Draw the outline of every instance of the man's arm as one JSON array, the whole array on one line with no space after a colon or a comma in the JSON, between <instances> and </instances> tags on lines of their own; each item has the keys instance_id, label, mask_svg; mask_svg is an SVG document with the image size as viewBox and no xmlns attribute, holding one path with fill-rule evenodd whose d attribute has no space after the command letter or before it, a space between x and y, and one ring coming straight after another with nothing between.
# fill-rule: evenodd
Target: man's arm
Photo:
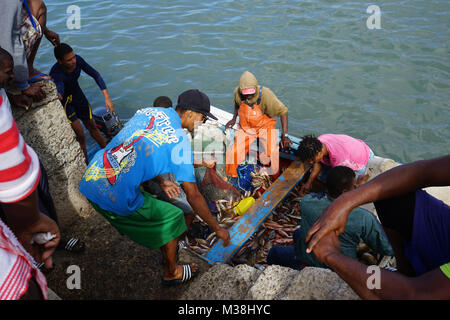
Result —
<instances>
[{"instance_id":1,"label":"man's arm","mask_svg":"<svg viewBox=\"0 0 450 320\"><path fill-rule=\"evenodd\" d=\"M181 192L181 191L177 184L169 180L164 179L162 176L163 175L159 175L152 179L152 180L157 183L160 187L166 194L169 198L175 198L179 196Z\"/></svg>"},{"instance_id":2,"label":"man's arm","mask_svg":"<svg viewBox=\"0 0 450 320\"><path fill-rule=\"evenodd\" d=\"M361 220L363 223L363 234L361 234L361 238L365 244L366 244L377 253L382 254L380 255L395 256L394 251L389 241L387 236L384 231L382 226L372 213L364 209L358 208L354 210L361 210L363 216L361 216Z\"/></svg>"},{"instance_id":3,"label":"man's arm","mask_svg":"<svg viewBox=\"0 0 450 320\"><path fill-rule=\"evenodd\" d=\"M344 193L329 205L309 231L306 238L306 242L309 242L307 252L309 253L321 238L327 233L333 231L339 236L344 231L348 215L354 208L363 204L401 195L411 191L432 186L441 186L450 185L450 155L429 160L419 161L396 167L378 176L374 179L363 185L351 191Z\"/></svg>"},{"instance_id":4,"label":"man's arm","mask_svg":"<svg viewBox=\"0 0 450 320\"><path fill-rule=\"evenodd\" d=\"M340 245L337 236L333 233L327 233L314 249L314 253L317 258L329 266L345 281L346 281L359 296L364 299L450 299L450 279L438 268L415 278L408 278L397 272L393 272L379 268L379 286L376 286L376 272L356 260L342 254L339 249Z\"/></svg>"},{"instance_id":5,"label":"man's arm","mask_svg":"<svg viewBox=\"0 0 450 320\"><path fill-rule=\"evenodd\" d=\"M235 106L233 117L226 125L225 128L227 128L231 127L231 128L235 125L239 110L239 106L236 102L236 101L234 102Z\"/></svg>"},{"instance_id":6,"label":"man's arm","mask_svg":"<svg viewBox=\"0 0 450 320\"><path fill-rule=\"evenodd\" d=\"M189 203L198 216L214 230L219 238L223 240L226 247L229 244L230 238L229 232L221 227L219 225L216 219L212 216L204 198L198 189L196 183L190 182L183 182L183 188L186 194Z\"/></svg>"},{"instance_id":7,"label":"man's arm","mask_svg":"<svg viewBox=\"0 0 450 320\"><path fill-rule=\"evenodd\" d=\"M77 62L83 71L94 79L101 90L104 96L105 100L105 105L108 111L114 111L114 104L113 104L105 83L99 72L96 70L85 61L82 57L78 56L77 57Z\"/></svg>"},{"instance_id":8,"label":"man's arm","mask_svg":"<svg viewBox=\"0 0 450 320\"><path fill-rule=\"evenodd\" d=\"M292 143L292 141L287 137L288 129L288 116L286 115L288 114L280 116L280 117L282 129L281 142L281 147L285 148L288 147L290 148L290 146Z\"/></svg>"},{"instance_id":9,"label":"man's arm","mask_svg":"<svg viewBox=\"0 0 450 320\"><path fill-rule=\"evenodd\" d=\"M302 196L306 195L310 190L313 182L320 173L322 166L320 162L315 162L313 165L312 170L308 179L302 187L301 186L300 195Z\"/></svg>"}]
</instances>

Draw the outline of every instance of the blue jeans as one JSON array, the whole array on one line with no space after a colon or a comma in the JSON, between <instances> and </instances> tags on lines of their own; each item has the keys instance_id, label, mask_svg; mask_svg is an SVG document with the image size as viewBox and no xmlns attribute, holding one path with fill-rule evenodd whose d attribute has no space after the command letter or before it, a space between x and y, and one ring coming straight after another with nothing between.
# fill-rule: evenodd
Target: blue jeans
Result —
<instances>
[{"instance_id":1,"label":"blue jeans","mask_svg":"<svg viewBox=\"0 0 450 320\"><path fill-rule=\"evenodd\" d=\"M269 251L267 258L267 265L278 265L291 268L297 270L302 270L304 265L296 256L295 251L295 246L273 246ZM294 244L295 244L300 234L300 228L298 228L294 231L293 236Z\"/></svg>"}]
</instances>

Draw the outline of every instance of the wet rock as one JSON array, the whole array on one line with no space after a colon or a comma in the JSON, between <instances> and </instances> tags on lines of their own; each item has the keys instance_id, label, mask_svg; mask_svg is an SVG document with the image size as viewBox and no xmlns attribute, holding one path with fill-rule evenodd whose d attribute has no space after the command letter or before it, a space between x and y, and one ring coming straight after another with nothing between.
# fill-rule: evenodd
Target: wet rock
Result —
<instances>
[{"instance_id":1,"label":"wet rock","mask_svg":"<svg viewBox=\"0 0 450 320\"><path fill-rule=\"evenodd\" d=\"M292 281L299 273L299 271L293 269L280 266L276 265L271 265L265 269L263 273L261 274L253 285L248 292L246 299L263 300L267 300L278 299L290 285Z\"/></svg>"},{"instance_id":2,"label":"wet rock","mask_svg":"<svg viewBox=\"0 0 450 320\"><path fill-rule=\"evenodd\" d=\"M328 269L310 267L306 267L291 281L290 285L287 289L284 296L280 297L281 299L290 300L355 300L359 299L358 295L334 272Z\"/></svg>"},{"instance_id":3,"label":"wet rock","mask_svg":"<svg viewBox=\"0 0 450 320\"><path fill-rule=\"evenodd\" d=\"M78 192L78 185L86 168L83 154L72 129L68 121L63 107L57 97L55 83L48 81L42 81L42 87L46 94L46 98L42 101L33 104L30 110L12 107L13 116L26 142L34 149L47 172L50 189L61 225L65 226L73 224L79 217L86 217L95 212L88 201Z\"/></svg>"},{"instance_id":4,"label":"wet rock","mask_svg":"<svg viewBox=\"0 0 450 320\"><path fill-rule=\"evenodd\" d=\"M235 267L232 267L226 264L216 264L206 272L202 274L196 279L193 280L188 289L181 297L180 299L197 300L241 300L245 298L249 289L261 273L261 271L247 265L239 265Z\"/></svg>"}]
</instances>

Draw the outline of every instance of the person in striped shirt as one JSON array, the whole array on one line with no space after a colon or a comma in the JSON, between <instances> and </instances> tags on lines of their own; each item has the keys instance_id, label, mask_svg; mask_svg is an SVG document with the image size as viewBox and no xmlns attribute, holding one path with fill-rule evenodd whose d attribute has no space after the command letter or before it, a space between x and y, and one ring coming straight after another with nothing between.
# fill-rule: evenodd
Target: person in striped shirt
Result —
<instances>
[{"instance_id":1,"label":"person in striped shirt","mask_svg":"<svg viewBox=\"0 0 450 320\"><path fill-rule=\"evenodd\" d=\"M44 263L45 267L49 269L53 266L52 255L58 244L60 237L59 229L55 221L41 213L38 208L38 199L37 188L40 177L39 159L33 149L26 144L12 116L9 101L4 88L6 84L14 79L13 64L12 56L5 50L0 47L0 205L8 225L8 226L0 219L0 300L27 298L38 299L48 297L46 280L44 275L36 268L35 261ZM32 239L38 233L49 233L55 237L43 245L38 245Z\"/></svg>"}]
</instances>

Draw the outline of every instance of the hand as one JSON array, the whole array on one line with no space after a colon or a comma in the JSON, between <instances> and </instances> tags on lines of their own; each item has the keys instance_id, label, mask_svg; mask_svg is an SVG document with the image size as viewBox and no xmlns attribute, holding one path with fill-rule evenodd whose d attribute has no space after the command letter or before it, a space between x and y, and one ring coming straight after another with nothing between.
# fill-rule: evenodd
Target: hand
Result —
<instances>
[{"instance_id":1,"label":"hand","mask_svg":"<svg viewBox=\"0 0 450 320\"><path fill-rule=\"evenodd\" d=\"M21 94L22 95L13 95L9 96L11 102L14 106L23 108L27 110L29 110L32 104L32 99L29 97L25 95Z\"/></svg>"},{"instance_id":2,"label":"hand","mask_svg":"<svg viewBox=\"0 0 450 320\"><path fill-rule=\"evenodd\" d=\"M311 186L309 183L305 183L301 188L299 194L301 197L304 196L310 192Z\"/></svg>"},{"instance_id":3,"label":"hand","mask_svg":"<svg viewBox=\"0 0 450 320\"><path fill-rule=\"evenodd\" d=\"M106 97L105 100L105 105L107 109L109 112L113 112L114 110L114 105L110 97Z\"/></svg>"},{"instance_id":4,"label":"hand","mask_svg":"<svg viewBox=\"0 0 450 320\"><path fill-rule=\"evenodd\" d=\"M208 168L214 168L216 164L217 161L218 160L213 157L214 158L207 159L202 161L202 165Z\"/></svg>"},{"instance_id":5,"label":"hand","mask_svg":"<svg viewBox=\"0 0 450 320\"><path fill-rule=\"evenodd\" d=\"M162 179L159 184L162 190L167 194L169 198L175 198L179 196L181 192L181 191L178 185L173 182L169 180Z\"/></svg>"},{"instance_id":6,"label":"hand","mask_svg":"<svg viewBox=\"0 0 450 320\"><path fill-rule=\"evenodd\" d=\"M290 147L292 143L292 142L288 137L283 135L281 139L281 147L283 148L287 148L287 146L290 150Z\"/></svg>"},{"instance_id":7,"label":"hand","mask_svg":"<svg viewBox=\"0 0 450 320\"><path fill-rule=\"evenodd\" d=\"M51 31L50 29L46 28L46 31L45 29L44 34L48 41L49 41L55 46L59 45L60 44L60 40L59 35L55 32Z\"/></svg>"},{"instance_id":8,"label":"hand","mask_svg":"<svg viewBox=\"0 0 450 320\"><path fill-rule=\"evenodd\" d=\"M23 94L27 96L32 98L35 102L39 101L45 98L46 94L45 93L41 88L42 84L38 83L33 83L31 84L30 84L29 88L22 91Z\"/></svg>"},{"instance_id":9,"label":"hand","mask_svg":"<svg viewBox=\"0 0 450 320\"><path fill-rule=\"evenodd\" d=\"M228 122L227 123L225 126L225 129L228 129L230 127L232 128L235 124L236 123L236 119L233 119Z\"/></svg>"},{"instance_id":10,"label":"hand","mask_svg":"<svg viewBox=\"0 0 450 320\"><path fill-rule=\"evenodd\" d=\"M33 256L37 263L44 262L45 269L51 269L53 265L52 260L52 256L60 240L60 232L58 227L55 221L41 213L40 212L39 220L29 226L25 229L19 230L15 230L15 234L25 249ZM37 243L31 244L33 235L37 233L45 233L47 232L56 235L56 237L44 244L40 245L36 244Z\"/></svg>"},{"instance_id":11,"label":"hand","mask_svg":"<svg viewBox=\"0 0 450 320\"><path fill-rule=\"evenodd\" d=\"M223 242L223 246L225 247L229 245L230 239L229 231L223 228L218 228L220 229L216 230L216 234Z\"/></svg>"},{"instance_id":12,"label":"hand","mask_svg":"<svg viewBox=\"0 0 450 320\"><path fill-rule=\"evenodd\" d=\"M313 252L317 259L323 263L326 263L326 259L330 254L339 253L340 251L340 242L338 238L334 232L330 232L325 235L324 236L317 244L314 248Z\"/></svg>"},{"instance_id":13,"label":"hand","mask_svg":"<svg viewBox=\"0 0 450 320\"><path fill-rule=\"evenodd\" d=\"M363 175L359 176L356 182L355 188L356 187L358 187L365 183L369 178L371 176L368 174Z\"/></svg>"},{"instance_id":14,"label":"hand","mask_svg":"<svg viewBox=\"0 0 450 320\"><path fill-rule=\"evenodd\" d=\"M347 222L348 213L352 210L347 207L346 203L345 198L338 198L331 203L323 212L316 221L310 229L307 234L305 241L308 245L306 252L309 253L313 250L316 244L327 234L332 232L338 236L343 233Z\"/></svg>"}]
</instances>

